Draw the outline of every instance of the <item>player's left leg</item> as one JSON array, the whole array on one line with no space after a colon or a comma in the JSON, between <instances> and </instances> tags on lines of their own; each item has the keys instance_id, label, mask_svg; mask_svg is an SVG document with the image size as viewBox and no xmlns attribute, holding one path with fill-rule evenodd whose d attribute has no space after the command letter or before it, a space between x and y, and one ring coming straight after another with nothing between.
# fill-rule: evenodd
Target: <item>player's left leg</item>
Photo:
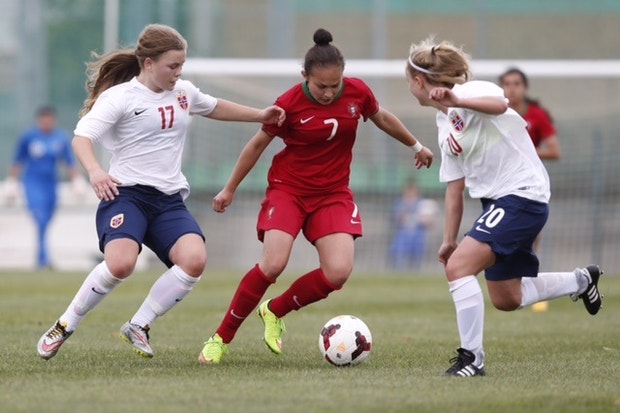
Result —
<instances>
[{"instance_id":1,"label":"player's left leg","mask_svg":"<svg viewBox=\"0 0 620 413\"><path fill-rule=\"evenodd\" d=\"M146 298L138 310L121 329L121 338L133 345L135 352L144 357L150 358L154 355L149 343L149 333L150 327L156 319L164 315L187 296L200 279L206 263L206 251L204 240L200 234L194 233L189 233L180 237L169 251L169 263L174 264L161 275L151 288Z\"/></svg>"},{"instance_id":2,"label":"player's left leg","mask_svg":"<svg viewBox=\"0 0 620 413\"><path fill-rule=\"evenodd\" d=\"M131 344L135 352L144 357L153 357L153 352L150 346L149 330L154 321L165 314L186 297L198 282L205 267L207 256L204 237L199 225L186 207L180 195L166 195L153 189L139 194L143 202L148 202L152 208L143 244L149 247L168 268L155 282L139 309L122 327L120 337Z\"/></svg>"},{"instance_id":3,"label":"player's left leg","mask_svg":"<svg viewBox=\"0 0 620 413\"><path fill-rule=\"evenodd\" d=\"M301 308L325 298L332 292L341 288L352 272L354 251L354 240L350 234L338 233L328 235L319 239L315 243L319 255L320 267L300 277L282 294L272 300L269 305L270 310L279 318L283 317L290 312Z\"/></svg>"},{"instance_id":4,"label":"player's left leg","mask_svg":"<svg viewBox=\"0 0 620 413\"><path fill-rule=\"evenodd\" d=\"M315 245L319 253L320 267L301 276L284 292L274 299L263 302L259 307L258 314L265 326L264 340L268 347L276 354L280 354L282 349L281 336L284 329L282 319L287 314L293 310L297 311L301 308L325 298L332 292L340 289L351 273L353 267L354 243L353 237L349 234L339 233L327 235L315 241Z\"/></svg>"},{"instance_id":5,"label":"player's left leg","mask_svg":"<svg viewBox=\"0 0 620 413\"><path fill-rule=\"evenodd\" d=\"M282 318L291 311L299 309L327 297L330 293L341 288L348 278L353 268L354 248L354 237L362 235L361 219L351 191L340 191L325 196L309 197L302 200L308 214L303 224L303 231L306 238L317 248L320 262L320 267L300 277L282 294L274 299L262 303L259 307L258 313L265 325L265 333L264 338L267 345L273 352L279 354L281 350L281 344Z\"/></svg>"},{"instance_id":6,"label":"player's left leg","mask_svg":"<svg viewBox=\"0 0 620 413\"><path fill-rule=\"evenodd\" d=\"M514 302L510 304L513 308L507 308L507 310L512 310L517 308L521 308L541 302L565 296L570 296L575 301L582 298L587 311L594 316L602 306L602 297L598 290L598 284L600 276L604 272L596 265L590 265L584 268L577 268L573 271L569 272L559 272L555 273L551 272L539 273L537 277L523 277L520 283L515 289L516 296ZM488 289L491 290L490 284Z\"/></svg>"},{"instance_id":7,"label":"player's left leg","mask_svg":"<svg viewBox=\"0 0 620 413\"><path fill-rule=\"evenodd\" d=\"M352 272L354 260L354 238L362 235L362 223L358 208L350 191L341 191L330 195L308 199L306 203L313 206L303 226L304 235L317 249L320 263L320 267L302 276L293 283L290 288L278 297L274 298L265 308L269 308L277 318L281 318L291 311L296 310L327 297L331 292L340 289Z\"/></svg>"}]
</instances>

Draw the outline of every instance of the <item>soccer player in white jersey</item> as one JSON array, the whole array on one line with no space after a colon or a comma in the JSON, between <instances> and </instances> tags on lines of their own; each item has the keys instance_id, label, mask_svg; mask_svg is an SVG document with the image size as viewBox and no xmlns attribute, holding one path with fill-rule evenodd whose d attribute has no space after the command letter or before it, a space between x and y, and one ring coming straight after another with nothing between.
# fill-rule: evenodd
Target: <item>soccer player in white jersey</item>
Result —
<instances>
[{"instance_id":1,"label":"soccer player in white jersey","mask_svg":"<svg viewBox=\"0 0 620 413\"><path fill-rule=\"evenodd\" d=\"M120 337L131 345L138 354L150 358L154 354L149 342L149 326L183 299L199 280L206 263L206 250L202 230L183 202L189 194L189 185L181 170L182 152L191 115L199 115L217 120L257 122L282 125L286 113L276 105L259 110L210 96L199 91L191 82L179 79L186 59L187 42L175 29L162 25L149 25L140 33L136 50L117 50L103 56L95 56L96 60L89 64L89 75L86 85L88 95L81 113L82 117L75 128L72 146L77 157L88 174L93 189L100 200L96 220L100 248L105 259L90 272L69 306L38 342L38 354L45 359L52 358L90 310L98 304L118 285L132 273L143 244L153 250L168 269L155 283L140 308L121 328ZM104 171L95 155L93 142L100 142L111 155L109 172Z\"/></svg>"},{"instance_id":2,"label":"soccer player in white jersey","mask_svg":"<svg viewBox=\"0 0 620 413\"><path fill-rule=\"evenodd\" d=\"M539 263L531 245L547 220L550 191L548 175L527 133L525 121L513 110L508 108L502 89L490 82L470 81L469 58L461 49L448 42L437 43L432 37L411 46L406 73L410 91L421 105L437 109L438 138L441 154L440 181L446 182L444 239L438 253L439 259L443 264L456 310L457 322L461 345L444 375L461 377L485 375L483 342L484 300L476 275L484 270L490 299L498 310L511 311L545 300L569 295L575 301L581 298L588 312L594 316L601 307L601 296L598 290L598 281L602 272L598 266L592 265L569 272L538 273ZM463 195L467 186L470 196L481 200L483 210L463 239L459 243L458 236L463 210Z\"/></svg>"}]
</instances>

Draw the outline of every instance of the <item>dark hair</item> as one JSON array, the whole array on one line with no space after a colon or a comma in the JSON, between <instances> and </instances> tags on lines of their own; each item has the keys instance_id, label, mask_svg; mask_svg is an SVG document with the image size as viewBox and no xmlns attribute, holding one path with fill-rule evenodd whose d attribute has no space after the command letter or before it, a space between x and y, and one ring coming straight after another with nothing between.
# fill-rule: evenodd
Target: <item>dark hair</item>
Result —
<instances>
[{"instance_id":1,"label":"dark hair","mask_svg":"<svg viewBox=\"0 0 620 413\"><path fill-rule=\"evenodd\" d=\"M530 88L529 87L529 80L525 73L517 67L512 67L507 69L504 73L500 75L498 79L501 87L503 83L506 76L511 75L518 75L521 79L526 89ZM553 119L551 115L547 109L541 105L540 100L532 98L527 94L525 97L525 103L537 106L544 111L548 118L553 124Z\"/></svg>"},{"instance_id":2,"label":"dark hair","mask_svg":"<svg viewBox=\"0 0 620 413\"><path fill-rule=\"evenodd\" d=\"M37 109L36 114L37 117L48 116L53 116L55 117L57 113L55 107L51 105L45 105Z\"/></svg>"},{"instance_id":3,"label":"dark hair","mask_svg":"<svg viewBox=\"0 0 620 413\"><path fill-rule=\"evenodd\" d=\"M334 40L330 32L321 28L314 32L313 39L315 45L308 50L305 56L304 63L304 69L307 74L311 74L312 70L315 66L327 66L334 65L344 69L345 64L343 55L338 48L330 44Z\"/></svg>"},{"instance_id":4,"label":"dark hair","mask_svg":"<svg viewBox=\"0 0 620 413\"><path fill-rule=\"evenodd\" d=\"M500 85L504 82L504 78L509 75L515 74L520 76L525 87L529 89L529 82L528 78L525 73L521 70L515 67L512 67L507 69L504 73L500 75L498 80L499 80Z\"/></svg>"}]
</instances>

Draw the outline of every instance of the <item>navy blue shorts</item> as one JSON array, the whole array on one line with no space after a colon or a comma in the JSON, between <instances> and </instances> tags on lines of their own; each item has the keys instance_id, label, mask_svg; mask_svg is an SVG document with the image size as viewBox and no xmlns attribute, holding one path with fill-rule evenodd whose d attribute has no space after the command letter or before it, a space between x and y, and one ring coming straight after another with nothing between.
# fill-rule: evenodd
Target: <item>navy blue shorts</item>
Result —
<instances>
[{"instance_id":1,"label":"navy blue shorts","mask_svg":"<svg viewBox=\"0 0 620 413\"><path fill-rule=\"evenodd\" d=\"M539 261L532 249L534 241L543 228L547 220L549 211L548 204L535 201L513 195L509 195L496 200L488 199L481 199L483 211L470 230L467 235L481 242L488 244L496 255L496 263L485 270L486 280L499 281L523 277L536 277L539 269Z\"/></svg>"},{"instance_id":2,"label":"navy blue shorts","mask_svg":"<svg viewBox=\"0 0 620 413\"><path fill-rule=\"evenodd\" d=\"M96 223L99 240L99 248L103 252L106 244L114 239L129 238L137 242L141 249L143 244L150 248L158 257L161 261L169 267L173 265L169 258L170 249L183 234L194 233L200 235L204 241L204 236L197 222L186 207L180 194L167 195L152 187L140 185L119 187L119 194L113 201L103 201L99 204L96 216Z\"/></svg>"}]
</instances>

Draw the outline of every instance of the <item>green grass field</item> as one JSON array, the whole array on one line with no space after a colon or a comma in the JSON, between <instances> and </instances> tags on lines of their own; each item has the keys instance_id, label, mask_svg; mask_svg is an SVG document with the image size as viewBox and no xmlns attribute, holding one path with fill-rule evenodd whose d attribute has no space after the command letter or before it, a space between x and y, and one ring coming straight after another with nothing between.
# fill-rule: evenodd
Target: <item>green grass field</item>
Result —
<instances>
[{"instance_id":1,"label":"green grass field","mask_svg":"<svg viewBox=\"0 0 620 413\"><path fill-rule=\"evenodd\" d=\"M487 377L463 379L440 377L458 344L453 305L443 276L415 277L355 274L343 290L332 295L329 299L287 316L284 355L272 355L261 341L262 325L254 315L243 325L221 365L204 367L196 361L203 342L217 325L242 274L208 271L196 289L181 304L152 326L151 341L156 356L149 360L138 357L118 337L118 328L134 313L158 274L154 272L136 273L89 315L53 360L45 361L36 356L36 341L64 310L84 278L84 274L0 272L0 412L68 411L93 412L318 412L323 411L350 412L620 412L620 277L605 275L600 285L605 297L603 311L594 317L587 314L581 303L574 304L567 298L551 302L548 312L536 313L529 310L503 314L487 305L486 329ZM320 328L330 317L345 313L357 315L369 325L374 339L372 354L366 362L356 367L334 368L322 359L317 344ZM286 273L268 293L271 297L289 285L294 276Z\"/></svg>"}]
</instances>

